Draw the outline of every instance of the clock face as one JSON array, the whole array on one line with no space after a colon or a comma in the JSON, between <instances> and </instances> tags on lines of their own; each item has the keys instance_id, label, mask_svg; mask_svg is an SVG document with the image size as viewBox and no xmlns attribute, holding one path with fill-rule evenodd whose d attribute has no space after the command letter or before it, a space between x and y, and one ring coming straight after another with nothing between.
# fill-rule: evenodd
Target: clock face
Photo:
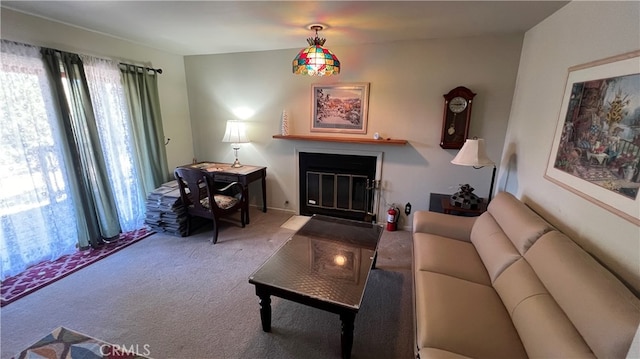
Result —
<instances>
[{"instance_id":1,"label":"clock face","mask_svg":"<svg viewBox=\"0 0 640 359\"><path fill-rule=\"evenodd\" d=\"M450 100L449 104L449 108L452 112L456 113L460 113L465 110L468 104L467 100L462 97L458 96Z\"/></svg>"}]
</instances>

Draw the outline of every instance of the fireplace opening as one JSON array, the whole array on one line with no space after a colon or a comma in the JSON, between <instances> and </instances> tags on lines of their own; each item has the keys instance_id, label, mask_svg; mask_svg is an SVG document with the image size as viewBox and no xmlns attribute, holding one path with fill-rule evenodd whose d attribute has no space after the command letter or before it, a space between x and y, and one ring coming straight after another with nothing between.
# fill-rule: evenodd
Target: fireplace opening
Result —
<instances>
[{"instance_id":1,"label":"fireplace opening","mask_svg":"<svg viewBox=\"0 0 640 359\"><path fill-rule=\"evenodd\" d=\"M375 221L374 206L374 187L377 157L373 156L351 155L299 152L299 181L300 215L307 215L318 214L370 222Z\"/></svg>"}]
</instances>

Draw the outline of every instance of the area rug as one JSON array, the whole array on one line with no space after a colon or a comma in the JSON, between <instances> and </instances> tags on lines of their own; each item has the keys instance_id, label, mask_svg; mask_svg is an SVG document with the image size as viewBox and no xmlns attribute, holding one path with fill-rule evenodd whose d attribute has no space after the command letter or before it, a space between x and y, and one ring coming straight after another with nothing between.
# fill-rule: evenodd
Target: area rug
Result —
<instances>
[{"instance_id":1,"label":"area rug","mask_svg":"<svg viewBox=\"0 0 640 359\"><path fill-rule=\"evenodd\" d=\"M296 231L300 229L311 217L308 216L294 215L290 218L284 223L280 226L283 228L294 230Z\"/></svg>"},{"instance_id":2,"label":"area rug","mask_svg":"<svg viewBox=\"0 0 640 359\"><path fill-rule=\"evenodd\" d=\"M30 267L23 272L15 276L7 278L0 282L0 307L4 306L24 296L48 285L78 270L112 254L154 233L146 228L145 228L121 234L119 240L104 245L97 249L90 249L63 256L54 261L45 261Z\"/></svg>"},{"instance_id":3,"label":"area rug","mask_svg":"<svg viewBox=\"0 0 640 359\"><path fill-rule=\"evenodd\" d=\"M11 359L30 359L34 358L45 359L106 359L125 358L129 359L146 358L140 355L140 351L148 351L145 346L131 345L114 345L106 342L63 327L58 327L52 332Z\"/></svg>"}]
</instances>

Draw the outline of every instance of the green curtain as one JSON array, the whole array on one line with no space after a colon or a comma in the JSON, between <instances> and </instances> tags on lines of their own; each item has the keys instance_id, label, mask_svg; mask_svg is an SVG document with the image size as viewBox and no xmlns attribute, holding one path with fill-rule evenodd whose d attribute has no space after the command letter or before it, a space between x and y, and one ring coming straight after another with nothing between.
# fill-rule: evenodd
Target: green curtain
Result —
<instances>
[{"instance_id":1,"label":"green curtain","mask_svg":"<svg viewBox=\"0 0 640 359\"><path fill-rule=\"evenodd\" d=\"M138 169L138 173L142 174L142 183L146 195L170 179L169 175L160 107L157 82L157 74L155 70L145 68L133 65L122 64L121 71L132 120L132 125L136 150Z\"/></svg>"},{"instance_id":2,"label":"green curtain","mask_svg":"<svg viewBox=\"0 0 640 359\"><path fill-rule=\"evenodd\" d=\"M79 247L85 247L87 243L96 248L101 243L103 238L112 238L118 236L121 231L113 192L107 174L107 169L101 146L86 78L80 57L76 54L68 53L53 49L43 48L42 54L51 77L61 113L62 127L67 138L68 151L74 172L69 174L78 185L75 191L76 197L74 201L79 222ZM66 92L71 100L67 102Z\"/></svg>"}]
</instances>

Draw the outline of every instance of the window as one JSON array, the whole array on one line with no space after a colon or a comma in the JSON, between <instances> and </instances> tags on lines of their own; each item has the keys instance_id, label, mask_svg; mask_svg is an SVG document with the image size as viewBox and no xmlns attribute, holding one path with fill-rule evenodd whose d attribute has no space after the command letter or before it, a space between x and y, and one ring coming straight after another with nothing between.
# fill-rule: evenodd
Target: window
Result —
<instances>
[{"instance_id":1,"label":"window","mask_svg":"<svg viewBox=\"0 0 640 359\"><path fill-rule=\"evenodd\" d=\"M58 121L46 70L40 56L39 48L2 41L2 62L0 74L0 254L2 265L1 278L19 273L28 266L47 259L51 260L74 251L77 241L77 224L68 179L66 175L64 158L57 127Z\"/></svg>"},{"instance_id":2,"label":"window","mask_svg":"<svg viewBox=\"0 0 640 359\"><path fill-rule=\"evenodd\" d=\"M135 159L135 149L126 99L118 64L110 60L81 56L92 104L86 104L86 92L72 94L70 77L61 69L61 80L70 109L93 107L93 115L82 119L74 117L72 127L76 136L65 135L62 122L44 61L40 53L40 48L2 40L2 62L0 74L1 107L0 120L0 254L2 265L1 278L14 275L43 260L54 260L65 254L73 252L79 243L88 243L78 222L79 214L90 215L80 209L74 198L82 198L77 189L78 177L91 184L97 176L105 176L109 185L107 191L96 190L96 212L100 212L105 202L114 202L117 215L112 217L115 231L131 231L144 226L145 200ZM81 171L73 167L71 155L74 151L91 151L91 156L101 163L100 167L84 162ZM94 136L80 137L91 131L97 132L99 144L93 147L87 146L83 141ZM81 157L83 161L90 156Z\"/></svg>"}]
</instances>

